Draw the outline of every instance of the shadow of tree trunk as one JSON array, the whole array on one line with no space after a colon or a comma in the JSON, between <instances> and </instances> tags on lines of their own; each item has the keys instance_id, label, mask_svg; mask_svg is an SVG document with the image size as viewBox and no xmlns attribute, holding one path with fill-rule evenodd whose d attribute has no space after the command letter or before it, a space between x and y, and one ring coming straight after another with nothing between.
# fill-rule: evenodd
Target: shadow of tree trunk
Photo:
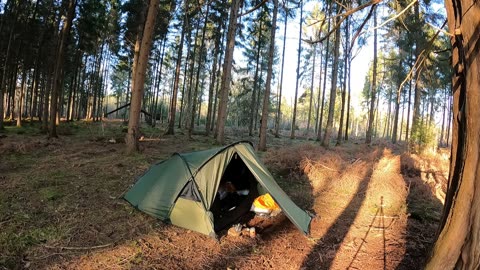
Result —
<instances>
[{"instance_id":1,"label":"shadow of tree trunk","mask_svg":"<svg viewBox=\"0 0 480 270\"><path fill-rule=\"evenodd\" d=\"M404 256L402 260L398 265L396 270L423 269L429 256L429 252L433 246L435 240L435 236L440 218L443 205L433 194L431 188L421 178L421 170L415 166L414 160L406 153L401 156L401 170L406 186L410 187L406 200L408 218L405 233L405 242L406 248Z\"/></svg>"},{"instance_id":2,"label":"shadow of tree trunk","mask_svg":"<svg viewBox=\"0 0 480 270\"><path fill-rule=\"evenodd\" d=\"M342 243L347 235L357 216L360 208L365 200L369 183L376 163L374 163L364 177L359 183L357 189L349 203L340 215L330 227L328 230L311 250L302 263L302 269L330 269L337 253L340 248ZM326 250L333 251L334 254L330 254L330 256L321 256L321 254L325 254Z\"/></svg>"}]
</instances>

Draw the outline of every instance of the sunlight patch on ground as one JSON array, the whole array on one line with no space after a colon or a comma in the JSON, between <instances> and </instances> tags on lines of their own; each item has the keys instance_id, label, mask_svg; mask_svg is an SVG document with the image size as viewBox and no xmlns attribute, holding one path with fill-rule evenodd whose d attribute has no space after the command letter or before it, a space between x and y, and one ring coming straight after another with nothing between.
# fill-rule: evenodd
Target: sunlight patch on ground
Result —
<instances>
[{"instance_id":1,"label":"sunlight patch on ground","mask_svg":"<svg viewBox=\"0 0 480 270\"><path fill-rule=\"evenodd\" d=\"M403 256L404 250L398 247L403 245L402 235L405 231L405 222L397 222L399 218L404 218L405 209L400 206L405 205L406 196L405 187L405 183L400 173L400 157L392 155L390 151L384 150L383 156L375 166L373 173L369 182L365 197L348 232L343 240L332 265L332 269L342 269L348 261L348 269L364 268L365 260L369 261L369 268L374 269L395 269L400 261L391 261L391 257L396 259Z\"/></svg>"}]
</instances>

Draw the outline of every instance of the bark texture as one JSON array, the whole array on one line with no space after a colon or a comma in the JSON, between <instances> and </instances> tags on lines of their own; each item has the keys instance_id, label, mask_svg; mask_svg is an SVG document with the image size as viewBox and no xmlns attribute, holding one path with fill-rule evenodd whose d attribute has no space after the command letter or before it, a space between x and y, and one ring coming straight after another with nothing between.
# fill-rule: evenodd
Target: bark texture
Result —
<instances>
[{"instance_id":1,"label":"bark texture","mask_svg":"<svg viewBox=\"0 0 480 270\"><path fill-rule=\"evenodd\" d=\"M235 37L237 25L238 12L243 1L244 0L233 0L230 12L229 24L227 36L227 45L226 49L221 82L221 87L219 101L218 111L217 126L216 141L221 144L225 144L225 136L224 132L227 113L228 97L230 91L231 83L231 72L233 61L233 55L235 43Z\"/></svg>"},{"instance_id":2,"label":"bark texture","mask_svg":"<svg viewBox=\"0 0 480 270\"><path fill-rule=\"evenodd\" d=\"M266 144L267 124L268 120L269 104L271 88L271 83L273 71L274 52L275 44L275 40L276 26L278 10L278 0L273 0L274 6L272 18L272 23L270 41L268 59L266 86L264 98L263 103L262 115L261 119L260 136L259 145L258 149L261 151L266 151Z\"/></svg>"},{"instance_id":3,"label":"bark texture","mask_svg":"<svg viewBox=\"0 0 480 270\"><path fill-rule=\"evenodd\" d=\"M75 13L76 0L70 0L68 7L67 15L64 22L63 28L61 32L61 37L55 67L54 76L53 87L51 95L50 111L49 132L49 137L57 137L56 129L56 125L58 106L58 98L61 93L62 89L63 65L64 65L65 51L67 46L66 42L67 42L70 31Z\"/></svg>"},{"instance_id":4,"label":"bark texture","mask_svg":"<svg viewBox=\"0 0 480 270\"><path fill-rule=\"evenodd\" d=\"M148 63L148 57L150 53L156 17L158 12L159 0L150 0L148 11L140 47L135 71L133 75L132 94L128 127L128 132L126 137L127 153L132 153L139 150L138 140L139 138L139 128L140 114L143 96L145 76Z\"/></svg>"},{"instance_id":5,"label":"bark texture","mask_svg":"<svg viewBox=\"0 0 480 270\"><path fill-rule=\"evenodd\" d=\"M452 44L452 64L454 69L453 80L453 134L449 181L443 216L441 221L439 235L426 269L480 269L480 263L480 149L480 142L479 138L480 130L480 94L478 90L480 86L480 34L480 2L471 0L454 0L445 2L447 9L448 23L449 29L455 36L451 38Z\"/></svg>"}]
</instances>

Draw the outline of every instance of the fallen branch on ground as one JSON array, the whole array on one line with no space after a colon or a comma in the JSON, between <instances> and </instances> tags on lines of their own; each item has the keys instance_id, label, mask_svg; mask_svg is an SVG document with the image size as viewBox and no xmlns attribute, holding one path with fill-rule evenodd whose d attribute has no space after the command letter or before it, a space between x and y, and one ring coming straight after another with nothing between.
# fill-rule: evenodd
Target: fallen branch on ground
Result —
<instances>
[{"instance_id":1,"label":"fallen branch on ground","mask_svg":"<svg viewBox=\"0 0 480 270\"><path fill-rule=\"evenodd\" d=\"M96 246L86 247L72 247L54 246L44 245L45 248L53 249L70 250L87 250L98 249L108 247L113 245L113 243L109 243L109 244L100 245Z\"/></svg>"}]
</instances>

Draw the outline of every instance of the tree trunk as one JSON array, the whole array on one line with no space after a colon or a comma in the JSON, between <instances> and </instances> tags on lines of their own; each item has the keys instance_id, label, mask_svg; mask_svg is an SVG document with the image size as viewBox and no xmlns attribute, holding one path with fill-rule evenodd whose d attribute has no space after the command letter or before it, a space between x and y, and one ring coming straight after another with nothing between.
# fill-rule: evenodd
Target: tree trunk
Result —
<instances>
[{"instance_id":1,"label":"tree trunk","mask_svg":"<svg viewBox=\"0 0 480 270\"><path fill-rule=\"evenodd\" d=\"M254 130L257 130L258 119L260 103L261 89L259 86L256 92L256 99L254 111ZM263 77L263 70L264 69L260 68L260 73L259 80L261 81ZM260 65L263 66L263 63ZM262 60L264 60L263 58Z\"/></svg>"},{"instance_id":2,"label":"tree trunk","mask_svg":"<svg viewBox=\"0 0 480 270\"><path fill-rule=\"evenodd\" d=\"M480 210L480 183L479 179L480 157L480 142L477 137L480 132L480 109L478 105L480 98L478 90L480 86L480 79L478 75L480 71L480 48L478 47L480 36L478 25L480 25L480 11L479 4L470 0L445 1L447 9L448 27L455 35L452 39L452 65L454 69L453 76L454 118L449 180L443 215L440 226L439 235L426 269L478 269L480 265Z\"/></svg>"},{"instance_id":3,"label":"tree trunk","mask_svg":"<svg viewBox=\"0 0 480 270\"><path fill-rule=\"evenodd\" d=\"M420 124L420 117L421 111L420 113L421 99L421 90L419 82L420 79L421 69L420 67L415 67L414 101L413 110L413 114L412 123L411 134L417 134L419 129L422 128ZM419 24L420 17L419 10L419 3L417 2L414 6L414 19L417 24ZM415 57L417 60L420 54L421 50L418 40L416 41L415 52ZM416 143L413 141L409 141L409 149Z\"/></svg>"},{"instance_id":4,"label":"tree trunk","mask_svg":"<svg viewBox=\"0 0 480 270\"><path fill-rule=\"evenodd\" d=\"M320 45L320 53L319 57L320 61L319 72L319 82L318 86L317 103L315 117L315 134L318 134L319 122L321 97L322 81L322 74L323 62L322 55L323 57L322 51L323 47L321 43Z\"/></svg>"},{"instance_id":5,"label":"tree trunk","mask_svg":"<svg viewBox=\"0 0 480 270\"><path fill-rule=\"evenodd\" d=\"M183 52L183 44L184 42L187 23L187 12L186 10L183 22L181 35L179 45L176 62L175 74L174 79L174 83L172 91L172 96L170 102L170 110L168 118L168 124L167 128L166 135L173 135L174 133L175 119L177 99L178 92L178 88L180 76L181 61Z\"/></svg>"},{"instance_id":6,"label":"tree trunk","mask_svg":"<svg viewBox=\"0 0 480 270\"><path fill-rule=\"evenodd\" d=\"M316 141L321 141L321 135L323 122L324 110L325 99L326 87L327 74L328 68L328 64L330 45L330 38L329 36L326 40L327 45L326 43L324 70L324 77L322 91L322 96L320 108L320 119L318 125L317 136ZM330 32L331 23L329 22L332 20L328 20L327 29L328 32Z\"/></svg>"},{"instance_id":7,"label":"tree trunk","mask_svg":"<svg viewBox=\"0 0 480 270\"><path fill-rule=\"evenodd\" d=\"M47 67L47 86L46 84L43 100L43 110L42 129L41 127L42 132L47 133L48 133L49 113L50 95L53 83L52 72L53 74L53 65L50 65L50 67Z\"/></svg>"},{"instance_id":8,"label":"tree trunk","mask_svg":"<svg viewBox=\"0 0 480 270\"><path fill-rule=\"evenodd\" d=\"M340 117L340 121L337 138L337 141L336 146L341 145L343 138L342 139L345 111L346 101L347 83L347 79L348 63L349 55L348 53L350 49L349 48L349 19L348 16L346 20L345 33L345 52L346 52L344 56L343 79L342 99L341 113Z\"/></svg>"},{"instance_id":9,"label":"tree trunk","mask_svg":"<svg viewBox=\"0 0 480 270\"><path fill-rule=\"evenodd\" d=\"M444 96L442 112L442 122L440 138L439 142L438 142L441 147L445 146L444 145L445 123L447 102L447 87L445 87L444 92Z\"/></svg>"},{"instance_id":10,"label":"tree trunk","mask_svg":"<svg viewBox=\"0 0 480 270\"><path fill-rule=\"evenodd\" d=\"M296 85L294 98L294 102L292 121L290 139L294 139L295 137L296 122L297 106L298 90L300 78L300 60L302 49L301 45L302 39L302 33L303 11L303 0L300 0L300 17L299 32L298 53L297 59L296 80Z\"/></svg>"},{"instance_id":11,"label":"tree trunk","mask_svg":"<svg viewBox=\"0 0 480 270\"><path fill-rule=\"evenodd\" d=\"M339 59L340 37L341 39L340 27L336 28L334 38L335 38L334 45L333 65L332 70L332 75L330 97L329 108L326 128L322 142L322 146L327 147L329 146L331 133L332 131L335 105L336 97L336 90L338 74ZM341 10L339 6L337 6L337 14L341 14ZM340 24L339 23L340 19L338 16L336 19L336 25Z\"/></svg>"},{"instance_id":12,"label":"tree trunk","mask_svg":"<svg viewBox=\"0 0 480 270\"><path fill-rule=\"evenodd\" d=\"M345 141L348 141L349 139L349 130L350 118L351 90L351 57L349 52L348 63L348 78L347 76L348 83L347 81L348 87L348 92L347 105L347 109L345 131Z\"/></svg>"},{"instance_id":13,"label":"tree trunk","mask_svg":"<svg viewBox=\"0 0 480 270\"><path fill-rule=\"evenodd\" d=\"M13 39L14 30L15 30L16 19L15 19L11 30L9 35L9 39L6 52L2 77L0 84L0 130L4 129L4 94L7 90L6 82L7 74L7 70L9 58L10 57L11 47Z\"/></svg>"},{"instance_id":14,"label":"tree trunk","mask_svg":"<svg viewBox=\"0 0 480 270\"><path fill-rule=\"evenodd\" d=\"M228 96L230 91L231 83L231 72L233 61L233 54L234 50L237 25L238 12L244 0L233 0L231 4L228 32L227 35L227 47L226 47L221 84L220 97L218 106L217 129L216 139L217 143L221 144L225 144L225 125L227 114Z\"/></svg>"},{"instance_id":15,"label":"tree trunk","mask_svg":"<svg viewBox=\"0 0 480 270\"><path fill-rule=\"evenodd\" d=\"M275 46L275 42L276 26L278 11L278 0L273 0L274 5L273 10L271 30L269 50L268 58L267 75L263 104L261 121L260 134L259 144L258 151L266 151L266 139L268 119L269 105L270 96L271 88L271 82L273 70L273 66Z\"/></svg>"},{"instance_id":16,"label":"tree trunk","mask_svg":"<svg viewBox=\"0 0 480 270\"><path fill-rule=\"evenodd\" d=\"M400 89L401 85L400 83L397 87L396 97L395 102L395 113L393 123L392 142L394 145L397 141L398 125L399 118L400 102L402 89L401 88ZM399 52L400 61L399 59L399 71L403 65L402 56L401 52L400 54Z\"/></svg>"},{"instance_id":17,"label":"tree trunk","mask_svg":"<svg viewBox=\"0 0 480 270\"><path fill-rule=\"evenodd\" d=\"M201 106L201 101L198 101L198 93L200 78L200 72L203 68L203 62L205 58L205 54L204 50L205 44L205 38L209 12L209 5L207 5L207 8L205 14L205 20L204 25L202 31L201 43L199 51L198 64L195 87L193 96L191 110L190 123L186 123L188 124L188 136L190 139L193 133L195 118L196 106L199 102ZM200 116L200 110L197 115Z\"/></svg>"},{"instance_id":18,"label":"tree trunk","mask_svg":"<svg viewBox=\"0 0 480 270\"><path fill-rule=\"evenodd\" d=\"M154 116L153 121L153 125L155 128L156 124L157 117L158 103L159 97L158 97L160 90L160 83L162 80L162 73L164 61L165 53L165 49L167 40L166 36L162 42L161 56L160 65L158 71L158 76L155 88L157 89L156 95L155 97L155 101L153 113ZM163 108L163 96L165 92L164 90L162 93L162 101L160 109L160 118L158 119L162 120Z\"/></svg>"},{"instance_id":19,"label":"tree trunk","mask_svg":"<svg viewBox=\"0 0 480 270\"><path fill-rule=\"evenodd\" d=\"M187 133L188 131L188 127L192 114L191 109L192 111L192 106L195 98L193 97L192 97L194 89L193 88L193 80L195 68L195 61L197 54L197 43L199 32L200 24L199 20L197 20L196 29L194 37L193 48L193 52L190 56L189 73L190 73L188 81L187 90L187 98L182 100L187 103L185 107L184 105L185 115L183 126L187 129ZM190 44L190 39L187 39L187 43Z\"/></svg>"},{"instance_id":20,"label":"tree trunk","mask_svg":"<svg viewBox=\"0 0 480 270\"><path fill-rule=\"evenodd\" d=\"M158 12L159 0L150 0L150 2L143 32L141 40L141 44L136 44L136 48L139 47L138 59L134 59L134 62L137 62L135 72L133 75L132 98L130 108L130 114L128 126L128 132L126 138L127 153L132 153L139 150L138 140L140 135L139 132L139 128L141 105L143 96L146 71L148 63L148 59L153 41L152 42L153 37L156 17Z\"/></svg>"},{"instance_id":21,"label":"tree trunk","mask_svg":"<svg viewBox=\"0 0 480 270\"><path fill-rule=\"evenodd\" d=\"M307 135L309 132L310 128L311 116L313 99L313 95L314 91L313 87L314 87L315 70L316 54L316 44L315 44L311 47L313 47L313 61L312 65L311 84L311 89L309 103L309 107L307 119Z\"/></svg>"},{"instance_id":22,"label":"tree trunk","mask_svg":"<svg viewBox=\"0 0 480 270\"><path fill-rule=\"evenodd\" d=\"M17 121L16 125L17 127L21 127L22 126L21 121L22 123L23 104L25 89L26 76L27 76L26 68L24 65L22 75L22 80L21 85L19 91L17 107Z\"/></svg>"},{"instance_id":23,"label":"tree trunk","mask_svg":"<svg viewBox=\"0 0 480 270\"><path fill-rule=\"evenodd\" d=\"M211 74L209 87L208 104L207 108L206 131L206 136L210 136L210 130L212 125L213 107L214 92L216 84L217 74L217 65L219 58L219 54L221 38L221 24L219 24L217 30L215 38L214 57Z\"/></svg>"},{"instance_id":24,"label":"tree trunk","mask_svg":"<svg viewBox=\"0 0 480 270\"><path fill-rule=\"evenodd\" d=\"M452 98L450 95L449 100L448 118L447 130L446 143L448 147L450 144L450 134L452 130L453 106L452 108L453 104ZM451 86L452 88L454 87L452 86ZM451 91L450 93L452 93Z\"/></svg>"},{"instance_id":25,"label":"tree trunk","mask_svg":"<svg viewBox=\"0 0 480 270\"><path fill-rule=\"evenodd\" d=\"M30 113L31 123L33 123L33 118L37 116L38 116L38 111L37 107L38 101L38 96L39 96L38 92L40 80L40 75L39 58L41 57L37 57L33 79L32 93L31 102Z\"/></svg>"},{"instance_id":26,"label":"tree trunk","mask_svg":"<svg viewBox=\"0 0 480 270\"><path fill-rule=\"evenodd\" d=\"M283 41L282 58L281 71L279 86L278 104L276 116L275 127L275 137L279 139L279 132L281 121L281 110L283 83L284 68L285 58L286 38L287 30L288 15L285 16L284 29L284 37Z\"/></svg>"},{"instance_id":27,"label":"tree trunk","mask_svg":"<svg viewBox=\"0 0 480 270\"><path fill-rule=\"evenodd\" d=\"M374 15L373 13L374 19L374 48L373 71L371 87L371 94L370 105L369 116L368 127L366 135L366 139L365 143L370 144L372 140L373 127L375 119L374 108L375 108L376 90L377 65L377 6L375 6L374 9Z\"/></svg>"},{"instance_id":28,"label":"tree trunk","mask_svg":"<svg viewBox=\"0 0 480 270\"><path fill-rule=\"evenodd\" d=\"M253 132L255 119L255 115L257 114L256 106L257 102L257 87L259 79L258 75L259 71L260 56L261 46L262 24L262 21L260 20L259 28L258 33L257 49L256 56L255 72L254 77L254 81L251 99L250 112L249 132L249 136L253 136Z\"/></svg>"},{"instance_id":29,"label":"tree trunk","mask_svg":"<svg viewBox=\"0 0 480 270\"><path fill-rule=\"evenodd\" d=\"M78 51L77 53L77 55L75 58L75 67L73 76L71 80L71 85L70 83L68 98L67 103L67 107L66 120L69 121L71 120L71 110L74 96L76 83L78 75L79 66L78 64L80 56Z\"/></svg>"},{"instance_id":30,"label":"tree trunk","mask_svg":"<svg viewBox=\"0 0 480 270\"><path fill-rule=\"evenodd\" d=\"M409 131L410 123L411 103L411 98L412 82L412 78L411 78L409 83L408 96L408 100L407 115L406 132L405 139L408 143L409 140L410 130ZM410 58L412 58L414 56L411 54ZM412 67L413 66L410 66L410 70ZM412 59L409 60L412 62Z\"/></svg>"},{"instance_id":31,"label":"tree trunk","mask_svg":"<svg viewBox=\"0 0 480 270\"><path fill-rule=\"evenodd\" d=\"M216 118L218 107L219 92L219 88L221 83L221 75L223 56L223 49L220 54L219 60L218 63L216 79L215 85L215 89L213 105L212 116L212 122L211 131L214 131L214 137L216 138L218 134L218 126L214 123L216 123ZM221 44L223 44L226 36L225 31L223 31Z\"/></svg>"},{"instance_id":32,"label":"tree trunk","mask_svg":"<svg viewBox=\"0 0 480 270\"><path fill-rule=\"evenodd\" d=\"M55 70L54 71L53 87L51 95L50 110L49 133L49 137L57 137L56 126L57 115L58 109L58 98L61 93L62 89L63 73L63 69L65 54L68 38L72 24L73 19L75 15L75 9L77 0L70 0L68 7L67 15L64 20L63 27L61 32L61 36L56 58Z\"/></svg>"},{"instance_id":33,"label":"tree trunk","mask_svg":"<svg viewBox=\"0 0 480 270\"><path fill-rule=\"evenodd\" d=\"M178 123L178 128L182 128L182 121L184 113L185 104L189 101L185 97L185 93L187 85L187 80L188 76L187 75L187 71L189 67L189 63L188 60L191 56L190 55L190 45L191 47L190 36L191 34L189 30L184 31L188 31L186 41L187 39L187 53L185 59L184 70L184 74L183 78L181 95L180 104L179 116Z\"/></svg>"},{"instance_id":34,"label":"tree trunk","mask_svg":"<svg viewBox=\"0 0 480 270\"><path fill-rule=\"evenodd\" d=\"M402 110L401 117L402 115L400 122L401 123L400 126L400 131L398 139L400 142L402 139L403 130L404 120L405 105L406 101L406 94L403 95L403 101Z\"/></svg>"}]
</instances>

